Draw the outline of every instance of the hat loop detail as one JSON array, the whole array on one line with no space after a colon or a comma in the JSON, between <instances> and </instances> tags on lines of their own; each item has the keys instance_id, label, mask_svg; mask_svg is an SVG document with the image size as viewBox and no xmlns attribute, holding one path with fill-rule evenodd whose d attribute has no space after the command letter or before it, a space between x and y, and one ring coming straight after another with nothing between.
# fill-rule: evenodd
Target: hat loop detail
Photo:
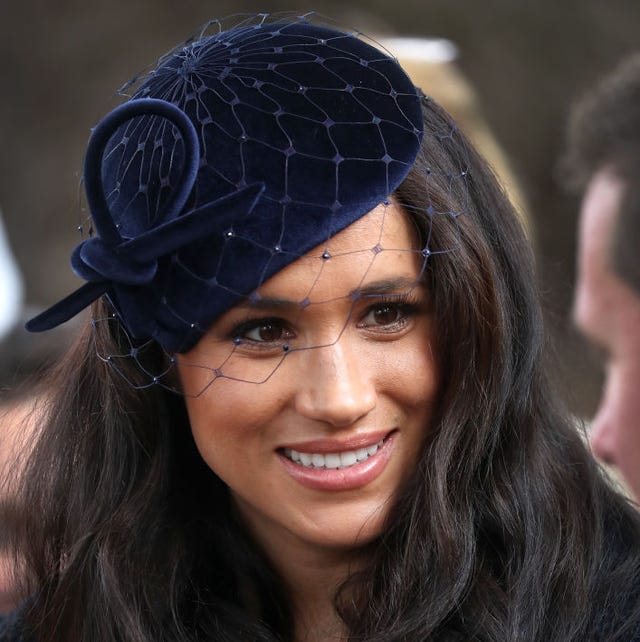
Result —
<instances>
[{"instance_id":1,"label":"hat loop detail","mask_svg":"<svg viewBox=\"0 0 640 642\"><path fill-rule=\"evenodd\" d=\"M186 202L196 180L200 159L198 138L194 125L185 113L175 105L162 99L144 98L124 103L108 114L94 129L88 144L84 167L85 187L88 205L98 234L103 241L113 246L120 244L122 240L109 210L104 193L102 178L103 157L106 146L113 135L122 124L139 116L159 116L168 120L178 129L184 143L185 157L177 189L173 190L160 220L169 220L180 213Z\"/></svg>"},{"instance_id":2,"label":"hat loop detail","mask_svg":"<svg viewBox=\"0 0 640 642\"><path fill-rule=\"evenodd\" d=\"M188 116L179 107L161 99L144 98L122 104L107 115L95 128L90 139L85 160L85 187L88 203L98 236L87 239L76 246L71 257L71 264L75 273L88 282L63 300L29 321L26 326L29 331L40 331L52 328L68 320L106 292L113 291L122 299L128 299L136 309L136 293L130 289L152 283L158 268L158 260L168 257L182 247L218 231L219 222L210 213L219 208L226 210L230 216L251 212L264 189L261 183L252 184L225 197L209 202L185 215L180 216L195 182L200 162L199 146L196 130ZM161 116L176 126L184 142L185 158L177 188L173 191L159 219L166 221L132 239L122 239L106 201L101 174L104 152L110 139L121 125L137 116ZM135 317L144 318L147 324L151 318L150 311L140 309ZM145 324L131 323L139 330Z\"/></svg>"}]
</instances>

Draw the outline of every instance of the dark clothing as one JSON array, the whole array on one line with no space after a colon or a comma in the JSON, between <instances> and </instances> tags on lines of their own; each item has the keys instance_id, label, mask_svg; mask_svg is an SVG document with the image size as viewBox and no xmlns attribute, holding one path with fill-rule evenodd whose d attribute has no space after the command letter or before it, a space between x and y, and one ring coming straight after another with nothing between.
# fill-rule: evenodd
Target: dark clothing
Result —
<instances>
[{"instance_id":1,"label":"dark clothing","mask_svg":"<svg viewBox=\"0 0 640 642\"><path fill-rule=\"evenodd\" d=\"M8 614L4 614L0 615L0 642L33 642L33 639L24 632L24 627L22 621L22 609Z\"/></svg>"}]
</instances>

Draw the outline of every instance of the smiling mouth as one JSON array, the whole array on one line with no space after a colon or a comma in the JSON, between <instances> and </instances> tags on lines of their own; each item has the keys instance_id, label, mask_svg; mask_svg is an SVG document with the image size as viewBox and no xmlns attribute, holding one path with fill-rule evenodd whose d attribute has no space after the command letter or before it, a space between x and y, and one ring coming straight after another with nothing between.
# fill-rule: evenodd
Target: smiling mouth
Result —
<instances>
[{"instance_id":1,"label":"smiling mouth","mask_svg":"<svg viewBox=\"0 0 640 642\"><path fill-rule=\"evenodd\" d=\"M290 448L284 448L282 452L286 458L303 467L314 469L336 469L336 470L348 468L364 462L377 453L379 449L383 446L385 440L381 439L380 441L370 446L336 453L310 453L300 452Z\"/></svg>"}]
</instances>

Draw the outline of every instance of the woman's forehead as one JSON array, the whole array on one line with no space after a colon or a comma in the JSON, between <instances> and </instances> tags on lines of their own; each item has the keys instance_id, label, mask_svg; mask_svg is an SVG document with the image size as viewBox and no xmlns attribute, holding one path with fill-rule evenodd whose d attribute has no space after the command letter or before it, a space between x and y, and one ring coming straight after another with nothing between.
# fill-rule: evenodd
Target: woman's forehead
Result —
<instances>
[{"instance_id":1,"label":"woman's forehead","mask_svg":"<svg viewBox=\"0 0 640 642\"><path fill-rule=\"evenodd\" d=\"M355 299L361 290L375 289L398 293L408 287L412 287L420 276L423 257L419 249L414 229L405 213L397 203L392 201L387 204L382 204L328 240L326 244L317 247L290 264L259 287L256 294L259 299L277 299L318 301L347 296Z\"/></svg>"}]
</instances>

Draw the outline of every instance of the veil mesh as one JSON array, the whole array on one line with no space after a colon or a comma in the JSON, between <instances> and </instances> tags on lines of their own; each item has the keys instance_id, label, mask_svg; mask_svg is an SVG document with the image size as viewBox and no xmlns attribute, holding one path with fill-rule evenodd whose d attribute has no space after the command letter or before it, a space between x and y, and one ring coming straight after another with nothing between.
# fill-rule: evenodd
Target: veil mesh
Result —
<instances>
[{"instance_id":1,"label":"veil mesh","mask_svg":"<svg viewBox=\"0 0 640 642\"><path fill-rule=\"evenodd\" d=\"M468 170L466 150L453 123L441 132L430 132L432 140L455 151L455 171L443 176L426 167L423 176L427 204L421 213L430 223L423 247L386 247L381 239L388 216L398 215L390 208L395 190L410 171L423 140L421 97L392 57L359 32L341 32L315 13L237 15L209 22L193 37L161 57L159 61L119 89L134 107L130 114L114 122L91 161L98 169L90 183L98 183L102 198L88 199L93 220L81 226L88 234L71 259L74 268L94 289L89 296L105 294L111 312L93 319L97 354L137 389L157 385L189 395L200 395L221 377L256 384L268 381L292 353L337 344L351 319L353 307L362 296L358 288L350 292L351 310L336 335L318 344L282 339L278 355L249 361L241 355L246 337L233 336L226 353L214 363L194 363L189 353L221 314L240 303L249 310L260 305L262 285L286 266L301 260L309 263L315 276L297 303L294 325L308 310L331 302L316 295L316 285L336 261L349 265L350 255L332 251L332 237L371 210L380 209L378 241L355 251L365 269L357 278L360 285L385 252L412 252L419 264L417 281L396 297L406 297L422 280L431 256L456 249L434 244L431 233L435 219L443 216L455 229L465 209L455 211L429 199L431 180L464 191ZM151 105L155 100L175 106L192 121L195 141L170 112L136 113L136 106ZM176 378L175 365L200 369L202 386L186 391ZM108 226L95 213L101 208L108 214ZM111 234L116 249L105 248ZM191 183L185 178L193 161ZM164 358L156 358L160 344Z\"/></svg>"}]
</instances>

